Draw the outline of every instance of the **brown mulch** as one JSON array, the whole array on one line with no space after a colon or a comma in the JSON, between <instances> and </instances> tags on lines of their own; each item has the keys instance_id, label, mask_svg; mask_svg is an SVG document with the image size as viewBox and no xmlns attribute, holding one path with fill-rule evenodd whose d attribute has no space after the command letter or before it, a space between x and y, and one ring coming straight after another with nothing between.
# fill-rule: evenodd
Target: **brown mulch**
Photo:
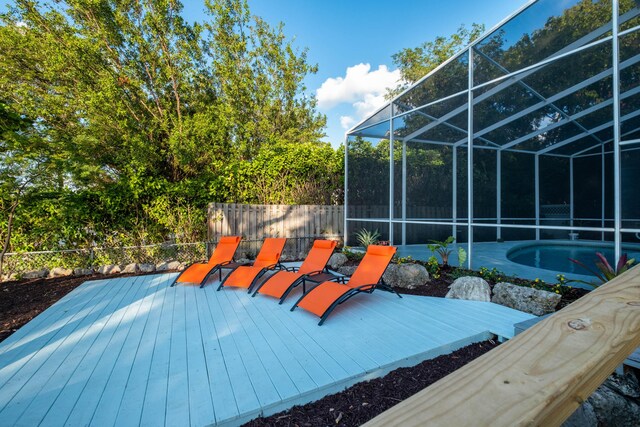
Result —
<instances>
[{"instance_id":1,"label":"brown mulch","mask_svg":"<svg viewBox=\"0 0 640 427\"><path fill-rule=\"evenodd\" d=\"M339 393L326 396L320 400L266 417L250 421L245 426L255 427L270 426L295 426L304 427L337 425L342 426L359 426L403 400L411 396L499 345L491 340L464 347L450 354L437 357L423 362L413 367L397 369L383 377L356 384Z\"/></svg>"}]
</instances>

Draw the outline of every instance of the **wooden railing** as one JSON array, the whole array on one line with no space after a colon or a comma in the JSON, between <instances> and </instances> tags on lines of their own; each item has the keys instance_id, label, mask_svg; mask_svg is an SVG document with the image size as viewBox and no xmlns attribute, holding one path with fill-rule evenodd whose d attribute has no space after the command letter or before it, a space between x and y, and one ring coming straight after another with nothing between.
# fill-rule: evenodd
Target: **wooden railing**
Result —
<instances>
[{"instance_id":1,"label":"wooden railing","mask_svg":"<svg viewBox=\"0 0 640 427\"><path fill-rule=\"evenodd\" d=\"M549 426L561 425L591 394L640 344L640 267L636 267L604 285L512 339L368 422L365 426L514 426L518 425Z\"/></svg>"}]
</instances>

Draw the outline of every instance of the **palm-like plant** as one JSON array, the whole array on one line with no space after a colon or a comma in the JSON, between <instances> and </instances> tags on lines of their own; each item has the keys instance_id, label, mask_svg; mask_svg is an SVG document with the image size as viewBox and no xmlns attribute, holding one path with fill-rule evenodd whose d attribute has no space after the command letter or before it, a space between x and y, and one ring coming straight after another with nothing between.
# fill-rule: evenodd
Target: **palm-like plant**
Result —
<instances>
[{"instance_id":1,"label":"palm-like plant","mask_svg":"<svg viewBox=\"0 0 640 427\"><path fill-rule=\"evenodd\" d=\"M427 246L433 253L437 253L441 258L443 265L448 265L448 261L450 254L454 251L448 246L455 242L455 238L453 236L449 236L446 240L442 241L431 240ZM466 258L466 252L465 254L465 260Z\"/></svg>"},{"instance_id":2,"label":"palm-like plant","mask_svg":"<svg viewBox=\"0 0 640 427\"><path fill-rule=\"evenodd\" d=\"M569 258L570 261L588 271L598 279L601 283L596 284L581 280L572 280L570 281L586 284L595 288L603 284L627 271L631 267L635 264L635 259L628 259L627 254L623 254L618 261L615 270L611 265L603 254L599 252L595 252L599 260L594 263L598 271L596 271L578 260Z\"/></svg>"},{"instance_id":3,"label":"palm-like plant","mask_svg":"<svg viewBox=\"0 0 640 427\"><path fill-rule=\"evenodd\" d=\"M360 231L356 233L356 237L360 245L366 250L369 245L373 245L377 244L381 235L378 230L370 231L365 229L361 229Z\"/></svg>"}]
</instances>

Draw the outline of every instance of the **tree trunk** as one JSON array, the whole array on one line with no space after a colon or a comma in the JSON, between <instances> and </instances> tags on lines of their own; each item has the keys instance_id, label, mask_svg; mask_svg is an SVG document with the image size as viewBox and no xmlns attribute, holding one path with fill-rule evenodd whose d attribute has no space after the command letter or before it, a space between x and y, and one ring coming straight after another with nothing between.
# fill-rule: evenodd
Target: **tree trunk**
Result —
<instances>
[{"instance_id":1,"label":"tree trunk","mask_svg":"<svg viewBox=\"0 0 640 427\"><path fill-rule=\"evenodd\" d=\"M11 235L12 229L12 225L15 211L19 203L17 199L12 205L9 215L7 226L7 234L3 246L2 251L0 254L0 280L3 273L4 259L5 255L8 251L10 244Z\"/></svg>"}]
</instances>

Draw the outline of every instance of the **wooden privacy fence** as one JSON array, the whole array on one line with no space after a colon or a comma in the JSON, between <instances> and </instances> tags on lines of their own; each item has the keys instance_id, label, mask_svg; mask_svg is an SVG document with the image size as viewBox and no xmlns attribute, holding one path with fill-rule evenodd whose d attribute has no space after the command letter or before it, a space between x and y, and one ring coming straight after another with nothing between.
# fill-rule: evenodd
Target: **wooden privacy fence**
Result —
<instances>
[{"instance_id":1,"label":"wooden privacy fence","mask_svg":"<svg viewBox=\"0 0 640 427\"><path fill-rule=\"evenodd\" d=\"M255 252L265 237L287 237L290 241L285 249L288 254L296 256L307 251L314 238L323 238L337 240L342 240L344 227L344 213L343 206L335 205L261 205L210 203L208 210L208 240L216 242L223 235L241 235L244 241L250 244L249 250Z\"/></svg>"},{"instance_id":2,"label":"wooden privacy fence","mask_svg":"<svg viewBox=\"0 0 640 427\"><path fill-rule=\"evenodd\" d=\"M514 426L522 425L541 426L560 426L592 393L640 344L640 267L636 267L604 285L493 350L383 413L369 422L365 426Z\"/></svg>"}]
</instances>

